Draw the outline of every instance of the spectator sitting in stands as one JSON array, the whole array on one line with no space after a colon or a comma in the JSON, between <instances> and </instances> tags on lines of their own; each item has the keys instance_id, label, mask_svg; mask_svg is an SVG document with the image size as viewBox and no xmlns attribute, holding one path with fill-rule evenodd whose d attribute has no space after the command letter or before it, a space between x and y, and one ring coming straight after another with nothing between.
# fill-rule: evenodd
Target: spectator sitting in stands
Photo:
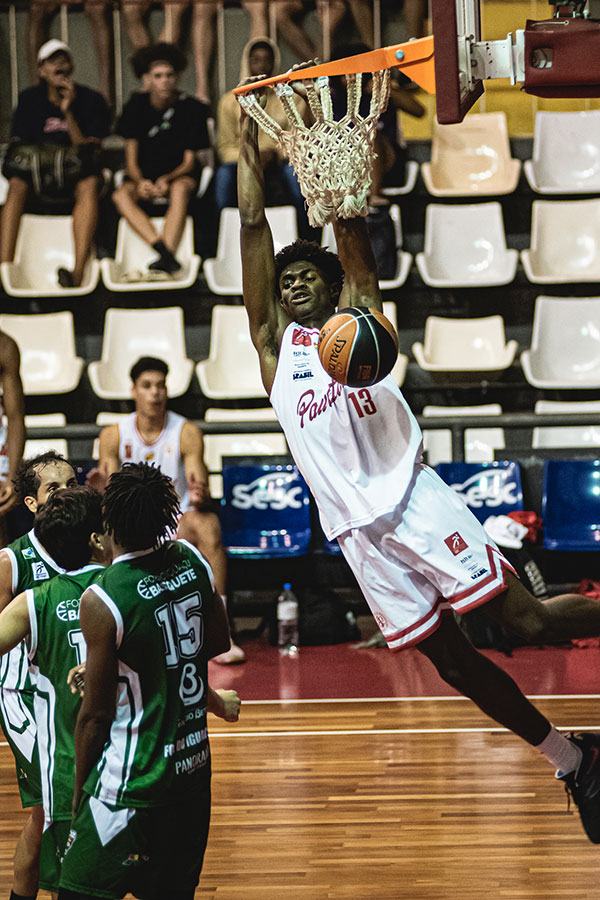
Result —
<instances>
[{"instance_id":1,"label":"spectator sitting in stands","mask_svg":"<svg viewBox=\"0 0 600 900\"><path fill-rule=\"evenodd\" d=\"M93 158L93 151L108 134L110 115L105 99L99 92L73 82L71 76L74 68L71 50L64 42L53 39L43 45L38 52L39 84L21 91L12 123L11 140L14 144L56 145L76 148L82 167L74 188L73 227L75 259L73 272L61 267L56 274L61 287L75 287L80 286L96 228L98 213L98 200L101 180ZM32 184L31 176L13 174L6 168L10 152L10 146L4 169L9 181L7 197L2 210L0 237L0 257L3 262L13 262L20 221Z\"/></svg>"},{"instance_id":2,"label":"spectator sitting in stands","mask_svg":"<svg viewBox=\"0 0 600 900\"><path fill-rule=\"evenodd\" d=\"M111 103L113 85L112 38L107 16L109 4L107 0L83 0L83 7L89 20L92 39L95 46L100 90L109 104ZM28 15L28 47L30 68L35 81L37 74L37 56L40 46L48 40L50 20L61 5L57 0L31 0Z\"/></svg>"},{"instance_id":3,"label":"spectator sitting in stands","mask_svg":"<svg viewBox=\"0 0 600 900\"><path fill-rule=\"evenodd\" d=\"M132 60L135 74L143 80L144 91L134 93L126 104L116 130L125 138L126 177L123 183L112 196L118 210L140 237L156 251L158 258L149 265L149 270L158 277L171 276L182 268L174 256L183 233L189 202L197 190L199 174L198 151L209 146L207 106L180 92L177 86L178 75L185 68L186 58L175 45L161 43L137 51ZM168 202L162 234L157 232L148 215L139 204L158 202Z\"/></svg>"},{"instance_id":4,"label":"spectator sitting in stands","mask_svg":"<svg viewBox=\"0 0 600 900\"><path fill-rule=\"evenodd\" d=\"M237 166L240 144L240 110L235 95L230 91L220 98L217 114L217 146L220 164L215 174L215 198L218 214L224 207L237 207ZM306 239L314 239L314 229L310 229L305 209L305 203L294 170L275 141L261 130L259 136L259 146L263 168L265 172L265 185L268 204L274 205L273 193L278 191L280 198L276 203L291 202L296 209L299 235ZM278 71L280 59L277 45L265 36L247 43L242 54L240 81L249 76L270 76ZM284 130L290 127L282 102L271 89L267 89L266 111ZM294 99L303 118L307 115L307 107L303 99L295 94Z\"/></svg>"}]
</instances>

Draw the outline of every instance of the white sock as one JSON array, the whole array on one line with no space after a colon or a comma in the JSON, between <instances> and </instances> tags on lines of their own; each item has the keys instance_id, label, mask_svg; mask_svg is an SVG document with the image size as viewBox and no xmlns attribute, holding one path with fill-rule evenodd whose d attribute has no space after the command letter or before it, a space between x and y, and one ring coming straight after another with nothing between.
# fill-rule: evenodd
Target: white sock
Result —
<instances>
[{"instance_id":1,"label":"white sock","mask_svg":"<svg viewBox=\"0 0 600 900\"><path fill-rule=\"evenodd\" d=\"M552 725L550 731L542 742L534 747L547 758L551 765L557 768L557 774L563 775L577 770L580 764L582 757L582 753L579 747L561 734Z\"/></svg>"}]
</instances>

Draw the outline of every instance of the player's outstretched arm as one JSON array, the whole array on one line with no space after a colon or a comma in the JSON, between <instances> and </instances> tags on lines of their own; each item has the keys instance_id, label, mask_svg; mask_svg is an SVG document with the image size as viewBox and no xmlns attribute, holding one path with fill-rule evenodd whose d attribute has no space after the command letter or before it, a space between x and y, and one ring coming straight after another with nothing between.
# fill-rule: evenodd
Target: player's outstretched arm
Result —
<instances>
[{"instance_id":1,"label":"player's outstretched arm","mask_svg":"<svg viewBox=\"0 0 600 900\"><path fill-rule=\"evenodd\" d=\"M26 435L24 417L24 405L23 390L20 374L20 354L16 342L6 334L0 334L0 366L2 373L2 401L6 418L7 430L6 440L8 453L9 469L7 478L0 483L0 513L6 512L17 502L14 493L12 482L23 454Z\"/></svg>"},{"instance_id":2,"label":"player's outstretched arm","mask_svg":"<svg viewBox=\"0 0 600 900\"><path fill-rule=\"evenodd\" d=\"M364 218L356 217L349 219L335 219L334 224L338 255L345 274L343 287L338 307L353 306L366 306L380 310L382 306L381 294L379 289L376 265Z\"/></svg>"},{"instance_id":3,"label":"player's outstretched arm","mask_svg":"<svg viewBox=\"0 0 600 900\"><path fill-rule=\"evenodd\" d=\"M25 591L14 598L0 613L0 655L4 654L19 644L30 632L30 623L27 596Z\"/></svg>"},{"instance_id":4,"label":"player's outstretched arm","mask_svg":"<svg viewBox=\"0 0 600 900\"><path fill-rule=\"evenodd\" d=\"M241 222L241 247L244 302L248 313L252 341L259 354L262 378L266 391L270 392L275 373L281 333L289 320L277 300L275 294L275 272L273 238L266 218L264 204L264 180L258 145L258 126L252 118L242 114L240 152L238 163L238 200Z\"/></svg>"},{"instance_id":5,"label":"player's outstretched arm","mask_svg":"<svg viewBox=\"0 0 600 900\"><path fill-rule=\"evenodd\" d=\"M87 646L87 653L84 694L75 729L75 743L76 771L73 810L79 805L83 787L93 767L98 761L109 735L115 712L118 665L116 642L116 625L112 614L93 590L89 589L82 595L80 606L80 624Z\"/></svg>"},{"instance_id":6,"label":"player's outstretched arm","mask_svg":"<svg viewBox=\"0 0 600 900\"><path fill-rule=\"evenodd\" d=\"M198 427L188 420L182 427L180 439L180 451L183 462L189 490L190 502L196 507L205 505L210 498L209 487L209 476L204 457L204 447L203 436Z\"/></svg>"}]
</instances>

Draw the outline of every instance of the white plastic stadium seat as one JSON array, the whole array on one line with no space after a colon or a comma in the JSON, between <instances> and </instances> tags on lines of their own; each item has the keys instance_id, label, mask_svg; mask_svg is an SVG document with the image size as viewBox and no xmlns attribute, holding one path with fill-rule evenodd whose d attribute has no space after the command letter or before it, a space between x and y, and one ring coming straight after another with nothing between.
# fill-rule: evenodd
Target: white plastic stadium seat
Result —
<instances>
[{"instance_id":1,"label":"white plastic stadium seat","mask_svg":"<svg viewBox=\"0 0 600 900\"><path fill-rule=\"evenodd\" d=\"M391 198L394 197L408 194L414 189L419 171L419 165L417 161L413 160L406 160L405 179L404 185L383 187L382 190L383 195Z\"/></svg>"},{"instance_id":2,"label":"white plastic stadium seat","mask_svg":"<svg viewBox=\"0 0 600 900\"><path fill-rule=\"evenodd\" d=\"M214 294L226 296L237 296L242 294L242 274L240 244L240 223L239 210L235 208L224 208L221 213L216 258L204 260L204 272L208 287ZM267 207L265 213L272 232L275 253L297 239L297 224L295 208L291 206Z\"/></svg>"},{"instance_id":3,"label":"white plastic stadium seat","mask_svg":"<svg viewBox=\"0 0 600 900\"><path fill-rule=\"evenodd\" d=\"M536 388L571 388L588 389L600 387L600 297L588 298L561 298L540 295L536 298L531 348L521 353L521 364L527 381Z\"/></svg>"},{"instance_id":4,"label":"white plastic stadium seat","mask_svg":"<svg viewBox=\"0 0 600 900\"><path fill-rule=\"evenodd\" d=\"M600 199L587 199L573 201L534 201L532 208L531 248L521 252L521 259L528 281L542 284L580 282L600 282Z\"/></svg>"},{"instance_id":5,"label":"white plastic stadium seat","mask_svg":"<svg viewBox=\"0 0 600 900\"><path fill-rule=\"evenodd\" d=\"M57 394L70 392L76 388L81 378L84 360L76 355L73 316L69 310L57 313L18 315L0 315L0 329L12 336L19 346L21 357L21 375L25 395Z\"/></svg>"},{"instance_id":6,"label":"white plastic stadium seat","mask_svg":"<svg viewBox=\"0 0 600 900\"><path fill-rule=\"evenodd\" d=\"M425 250L415 256L420 275L426 284L436 287L454 286L458 287L502 285L514 280L518 258L517 250L507 249L501 207L498 202L476 204L454 205L429 204L426 211Z\"/></svg>"},{"instance_id":7,"label":"white plastic stadium seat","mask_svg":"<svg viewBox=\"0 0 600 900\"><path fill-rule=\"evenodd\" d=\"M505 112L469 114L461 123L452 125L441 125L435 121L434 127L431 162L423 163L421 167L422 176L429 193L437 197L503 195L513 192L517 185L521 168L521 161L511 157Z\"/></svg>"},{"instance_id":8,"label":"white plastic stadium seat","mask_svg":"<svg viewBox=\"0 0 600 900\"><path fill-rule=\"evenodd\" d=\"M0 205L4 204L7 196L8 190L8 181L5 176L0 173Z\"/></svg>"},{"instance_id":9,"label":"white plastic stadium seat","mask_svg":"<svg viewBox=\"0 0 600 900\"><path fill-rule=\"evenodd\" d=\"M488 462L494 460L494 451L505 448L504 429L499 427L489 428L470 428L465 430L464 434L465 462ZM452 432L447 429L423 429L424 448L427 452L428 465L434 466L441 462L452 462ZM451 416L494 416L502 414L502 407L498 404L487 404L478 406L458 407L425 406L422 413L424 417Z\"/></svg>"},{"instance_id":10,"label":"white plastic stadium seat","mask_svg":"<svg viewBox=\"0 0 600 900\"><path fill-rule=\"evenodd\" d=\"M581 413L597 413L598 423L589 425L551 426L537 427L533 429L532 448L565 448L600 447L600 401L577 401L573 402L540 400L535 403L535 414L551 414L564 413L568 414Z\"/></svg>"},{"instance_id":11,"label":"white plastic stadium seat","mask_svg":"<svg viewBox=\"0 0 600 900\"><path fill-rule=\"evenodd\" d=\"M126 399L130 397L131 383L129 372L133 364L142 356L151 356L164 360L168 365L167 388L169 397L179 397L187 391L193 372L194 362L187 358L184 329L183 311L181 306L155 309L107 309L105 320L101 360L89 363L88 374L95 395L105 399Z\"/></svg>"},{"instance_id":12,"label":"white plastic stadium seat","mask_svg":"<svg viewBox=\"0 0 600 900\"><path fill-rule=\"evenodd\" d=\"M413 258L410 253L402 250L403 239L400 208L396 203L389 207L390 216L394 225L397 260L395 273L393 279L379 279L379 286L382 291L396 288L404 284L409 273ZM321 246L337 254L337 247L334 230L332 223L327 223L323 228Z\"/></svg>"},{"instance_id":13,"label":"white plastic stadium seat","mask_svg":"<svg viewBox=\"0 0 600 900\"><path fill-rule=\"evenodd\" d=\"M260 398L267 397L260 374L258 355L251 341L247 314L244 306L214 305L212 312L209 357L196 365L196 372L203 394L212 399Z\"/></svg>"},{"instance_id":14,"label":"white plastic stadium seat","mask_svg":"<svg viewBox=\"0 0 600 900\"><path fill-rule=\"evenodd\" d=\"M408 364L408 356L402 353L398 353L398 357L391 372L390 373L399 387L403 385L406 376L406 372ZM395 302L391 301L383 301L382 304L384 314L392 324L398 333L397 316L397 310Z\"/></svg>"},{"instance_id":15,"label":"white plastic stadium seat","mask_svg":"<svg viewBox=\"0 0 600 900\"><path fill-rule=\"evenodd\" d=\"M412 347L416 360L421 368L428 371L496 371L508 368L513 362L517 348L517 341L513 340L506 342L502 316L494 316L472 319L453 319L430 316L426 319L424 343L414 343Z\"/></svg>"},{"instance_id":16,"label":"white plastic stadium seat","mask_svg":"<svg viewBox=\"0 0 600 900\"><path fill-rule=\"evenodd\" d=\"M24 458L29 459L45 452L53 450L68 459L68 444L66 439L62 438L34 438L26 440L24 451ZM66 417L62 412L34 415L25 415L25 421L26 429L48 426L59 427L66 425Z\"/></svg>"},{"instance_id":17,"label":"white plastic stadium seat","mask_svg":"<svg viewBox=\"0 0 600 900\"><path fill-rule=\"evenodd\" d=\"M100 263L103 282L109 290L120 292L189 288L196 282L201 259L194 251L194 235L192 218L187 216L182 238L175 254L182 267L177 273L164 277L164 273L151 274L147 266L158 257L156 252L134 232L124 218L120 218L118 226L115 259L105 258ZM162 232L164 221L163 217L155 217L151 220L158 232Z\"/></svg>"},{"instance_id":18,"label":"white plastic stadium seat","mask_svg":"<svg viewBox=\"0 0 600 900\"><path fill-rule=\"evenodd\" d=\"M600 110L573 112L558 112L540 111L536 113L533 149L533 159L524 162L524 171L531 188L537 192L547 194L574 193L600 193Z\"/></svg>"},{"instance_id":19,"label":"white plastic stadium seat","mask_svg":"<svg viewBox=\"0 0 600 900\"><path fill-rule=\"evenodd\" d=\"M204 434L205 461L209 472L221 473L223 456L259 456L286 455L288 451L283 432L259 433ZM209 422L258 421L277 421L275 411L270 407L260 409L238 410L211 408L206 410L205 421ZM222 497L222 478L220 474L213 474L209 476L211 496L216 499Z\"/></svg>"},{"instance_id":20,"label":"white plastic stadium seat","mask_svg":"<svg viewBox=\"0 0 600 900\"><path fill-rule=\"evenodd\" d=\"M86 264L82 284L75 288L63 288L58 284L57 269L63 267L72 271L74 263L74 252L71 216L53 216L25 214L21 219L13 263L0 263L0 274L5 291L10 295L23 298L81 296L91 293L97 286L99 278L99 263L92 248L91 257Z\"/></svg>"}]
</instances>

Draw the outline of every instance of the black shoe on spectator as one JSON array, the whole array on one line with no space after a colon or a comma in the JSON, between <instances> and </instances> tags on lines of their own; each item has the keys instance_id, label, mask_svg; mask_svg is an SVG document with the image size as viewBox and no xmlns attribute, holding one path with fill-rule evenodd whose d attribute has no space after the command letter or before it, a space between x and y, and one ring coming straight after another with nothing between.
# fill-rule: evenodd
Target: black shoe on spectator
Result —
<instances>
[{"instance_id":1,"label":"black shoe on spectator","mask_svg":"<svg viewBox=\"0 0 600 900\"><path fill-rule=\"evenodd\" d=\"M72 272L64 267L60 267L57 271L57 279L60 286L64 288L72 288L76 286Z\"/></svg>"},{"instance_id":2,"label":"black shoe on spectator","mask_svg":"<svg viewBox=\"0 0 600 900\"><path fill-rule=\"evenodd\" d=\"M151 270L155 270L164 271L170 274L174 274L181 269L181 265L176 259L174 255L166 246L163 241L157 241L152 245L154 250L159 254L159 258L151 263L148 267Z\"/></svg>"}]
</instances>

